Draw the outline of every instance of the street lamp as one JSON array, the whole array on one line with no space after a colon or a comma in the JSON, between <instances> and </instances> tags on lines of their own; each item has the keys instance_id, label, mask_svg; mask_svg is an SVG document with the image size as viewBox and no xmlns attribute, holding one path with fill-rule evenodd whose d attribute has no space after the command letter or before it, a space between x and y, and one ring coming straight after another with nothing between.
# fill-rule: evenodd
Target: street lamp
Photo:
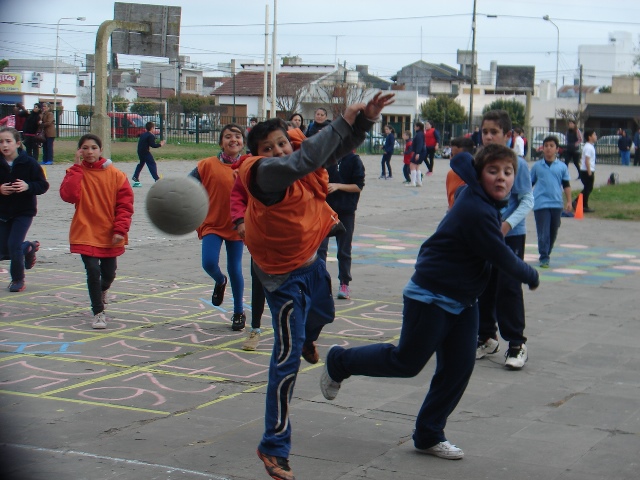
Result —
<instances>
[{"instance_id":1,"label":"street lamp","mask_svg":"<svg viewBox=\"0 0 640 480\"><path fill-rule=\"evenodd\" d=\"M557 31L556 60L556 68L555 83L556 93L554 101L554 116L553 127L554 133L556 130L557 105L558 89L559 91L558 80L559 53L559 44L560 36L559 27L550 19L549 15L542 16L543 20L550 22L556 29Z\"/></svg>"},{"instance_id":2,"label":"street lamp","mask_svg":"<svg viewBox=\"0 0 640 480\"><path fill-rule=\"evenodd\" d=\"M58 90L57 86L58 66L59 37L59 27L61 21L67 19L72 20L85 21L87 17L63 17L58 20L56 30L56 51L55 55L54 76L54 91L53 89L54 97L54 102L53 109L56 127L58 125L57 102L57 96Z\"/></svg>"}]
</instances>

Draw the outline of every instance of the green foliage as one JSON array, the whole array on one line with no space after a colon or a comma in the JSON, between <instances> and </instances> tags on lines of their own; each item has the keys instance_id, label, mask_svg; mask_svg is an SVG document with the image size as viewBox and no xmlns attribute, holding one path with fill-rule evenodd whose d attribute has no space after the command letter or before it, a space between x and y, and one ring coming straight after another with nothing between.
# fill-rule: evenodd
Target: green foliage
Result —
<instances>
[{"instance_id":1,"label":"green foliage","mask_svg":"<svg viewBox=\"0 0 640 480\"><path fill-rule=\"evenodd\" d=\"M181 111L188 115L193 114L200 114L206 112L205 107L214 106L215 102L213 98L211 98L193 94L183 94L179 97L172 97L168 98L168 103L174 106L181 105Z\"/></svg>"},{"instance_id":2,"label":"green foliage","mask_svg":"<svg viewBox=\"0 0 640 480\"><path fill-rule=\"evenodd\" d=\"M139 114L144 116L157 114L161 104L151 99L146 99L140 98L135 100L131 106L130 111L133 113Z\"/></svg>"},{"instance_id":3,"label":"green foliage","mask_svg":"<svg viewBox=\"0 0 640 480\"><path fill-rule=\"evenodd\" d=\"M598 90L599 93L612 93L612 87L610 86L601 86Z\"/></svg>"},{"instance_id":4,"label":"green foliage","mask_svg":"<svg viewBox=\"0 0 640 480\"><path fill-rule=\"evenodd\" d=\"M77 113L79 117L87 118L91 115L92 107L93 106L85 104L81 104L76 106Z\"/></svg>"},{"instance_id":5,"label":"green foliage","mask_svg":"<svg viewBox=\"0 0 640 480\"><path fill-rule=\"evenodd\" d=\"M112 102L114 107L115 112L128 112L129 102L126 98L117 95L112 98Z\"/></svg>"},{"instance_id":6,"label":"green foliage","mask_svg":"<svg viewBox=\"0 0 640 480\"><path fill-rule=\"evenodd\" d=\"M421 117L435 125L446 123L462 124L466 122L467 115L465 109L461 105L448 95L438 95L433 98L421 104L420 107Z\"/></svg>"},{"instance_id":7,"label":"green foliage","mask_svg":"<svg viewBox=\"0 0 640 480\"><path fill-rule=\"evenodd\" d=\"M9 61L4 59L3 59L1 60L0 61L0 71L4 71L4 67L5 68L9 65Z\"/></svg>"},{"instance_id":8,"label":"green foliage","mask_svg":"<svg viewBox=\"0 0 640 480\"><path fill-rule=\"evenodd\" d=\"M499 99L486 106L483 110L483 114L491 110L504 110L508 112L510 116L513 125L518 125L523 126L525 123L525 106L516 100L507 100Z\"/></svg>"}]
</instances>

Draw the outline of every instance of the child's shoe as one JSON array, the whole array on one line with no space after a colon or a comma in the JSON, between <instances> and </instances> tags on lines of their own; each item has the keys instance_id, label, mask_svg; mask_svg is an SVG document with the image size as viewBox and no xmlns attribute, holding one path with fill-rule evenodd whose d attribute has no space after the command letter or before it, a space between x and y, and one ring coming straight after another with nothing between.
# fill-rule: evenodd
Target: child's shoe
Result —
<instances>
[{"instance_id":1,"label":"child's shoe","mask_svg":"<svg viewBox=\"0 0 640 480\"><path fill-rule=\"evenodd\" d=\"M95 315L92 324L92 328L95 329L106 329L107 325L106 318L104 311Z\"/></svg>"},{"instance_id":2,"label":"child's shoe","mask_svg":"<svg viewBox=\"0 0 640 480\"><path fill-rule=\"evenodd\" d=\"M25 281L23 280L19 280L21 281L12 281L9 286L9 291L12 292L21 292L25 290L26 288Z\"/></svg>"},{"instance_id":3,"label":"child's shoe","mask_svg":"<svg viewBox=\"0 0 640 480\"><path fill-rule=\"evenodd\" d=\"M350 299L350 295L351 291L349 286L345 284L341 284L339 288L339 293L338 291L337 298L340 299Z\"/></svg>"},{"instance_id":4,"label":"child's shoe","mask_svg":"<svg viewBox=\"0 0 640 480\"><path fill-rule=\"evenodd\" d=\"M244 329L245 328L246 320L246 315L243 313L234 313L232 316L232 330L235 331L240 331Z\"/></svg>"},{"instance_id":5,"label":"child's shoe","mask_svg":"<svg viewBox=\"0 0 640 480\"><path fill-rule=\"evenodd\" d=\"M219 306L222 304L227 283L227 278L225 275L223 283L217 284L219 283L215 283L212 295L212 304L215 306Z\"/></svg>"},{"instance_id":6,"label":"child's shoe","mask_svg":"<svg viewBox=\"0 0 640 480\"><path fill-rule=\"evenodd\" d=\"M25 255L25 269L31 269L35 266L36 260L36 253L39 249L40 244L37 240L29 243L30 247L29 251Z\"/></svg>"},{"instance_id":7,"label":"child's shoe","mask_svg":"<svg viewBox=\"0 0 640 480\"><path fill-rule=\"evenodd\" d=\"M242 346L242 350L249 351L256 351L260 338L261 332L257 330L252 329L248 337L245 341Z\"/></svg>"},{"instance_id":8,"label":"child's shoe","mask_svg":"<svg viewBox=\"0 0 640 480\"><path fill-rule=\"evenodd\" d=\"M133 181L132 187L141 187L142 185L139 181L139 179L135 177L132 177L132 183Z\"/></svg>"}]
</instances>

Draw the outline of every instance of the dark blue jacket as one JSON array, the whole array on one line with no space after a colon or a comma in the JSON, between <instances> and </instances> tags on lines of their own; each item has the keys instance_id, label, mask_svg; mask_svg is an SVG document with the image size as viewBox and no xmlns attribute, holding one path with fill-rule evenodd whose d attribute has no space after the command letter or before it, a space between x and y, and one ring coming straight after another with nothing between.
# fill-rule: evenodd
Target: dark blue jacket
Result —
<instances>
[{"instance_id":1,"label":"dark blue jacket","mask_svg":"<svg viewBox=\"0 0 640 480\"><path fill-rule=\"evenodd\" d=\"M310 124L305 133L306 137L308 138L314 135L320 131L322 129L327 126L331 123L328 119L324 122L320 123L314 122Z\"/></svg>"},{"instance_id":2,"label":"dark blue jacket","mask_svg":"<svg viewBox=\"0 0 640 480\"><path fill-rule=\"evenodd\" d=\"M365 169L361 158L356 153L349 153L343 157L334 165L327 167L329 178L329 183L356 184L362 190L365 184ZM328 195L326 201L337 214L352 214L356 211L360 196L360 192L346 192L339 190Z\"/></svg>"},{"instance_id":3,"label":"dark blue jacket","mask_svg":"<svg viewBox=\"0 0 640 480\"><path fill-rule=\"evenodd\" d=\"M467 183L467 188L462 188L452 208L445 216L432 236L424 242L420 249L412 281L435 294L440 294L470 306L474 304L487 285L492 265L523 283L533 286L540 284L537 271L517 257L505 243L501 230L500 208L504 206L506 202L496 202L486 195L478 181L470 156L456 156L451 162L451 168Z\"/></svg>"},{"instance_id":4,"label":"dark blue jacket","mask_svg":"<svg viewBox=\"0 0 640 480\"><path fill-rule=\"evenodd\" d=\"M391 133L390 133L385 137L385 142L383 147L383 151L388 154L393 154L395 146L395 136Z\"/></svg>"},{"instance_id":5,"label":"dark blue jacket","mask_svg":"<svg viewBox=\"0 0 640 480\"><path fill-rule=\"evenodd\" d=\"M138 155L143 155L150 152L150 148L158 148L162 145L156 142L155 136L152 132L148 131L140 135L138 143L137 151Z\"/></svg>"},{"instance_id":6,"label":"dark blue jacket","mask_svg":"<svg viewBox=\"0 0 640 480\"><path fill-rule=\"evenodd\" d=\"M43 170L36 160L30 157L21 149L18 156L10 167L2 155L0 155L0 184L9 183L18 180L24 180L29 186L28 191L6 195L0 195L0 220L8 220L20 216L27 216L34 217L37 213L37 203L36 196L45 193L49 188L49 184L46 179Z\"/></svg>"},{"instance_id":7,"label":"dark blue jacket","mask_svg":"<svg viewBox=\"0 0 640 480\"><path fill-rule=\"evenodd\" d=\"M618 147L620 151L625 151L629 150L632 144L632 139L628 136L622 136L622 134L619 138L618 143Z\"/></svg>"}]
</instances>

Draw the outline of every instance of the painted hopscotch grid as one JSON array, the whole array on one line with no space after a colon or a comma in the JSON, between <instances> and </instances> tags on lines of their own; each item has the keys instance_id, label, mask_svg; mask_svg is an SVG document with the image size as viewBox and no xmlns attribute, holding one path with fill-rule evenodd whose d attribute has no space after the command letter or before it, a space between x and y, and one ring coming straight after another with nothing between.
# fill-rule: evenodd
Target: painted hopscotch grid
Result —
<instances>
[{"instance_id":1,"label":"painted hopscotch grid","mask_svg":"<svg viewBox=\"0 0 640 480\"><path fill-rule=\"evenodd\" d=\"M240 349L247 333L231 331L232 298L228 295L222 306L214 307L210 302L210 285L190 283L177 284L158 280L120 276L109 291L109 302L106 306L108 325L107 330L92 330L85 272L71 272L40 268L30 272L26 291L19 293L2 293L0 297L0 400L18 396L164 415L174 415L209 406L265 388L273 338L271 328L265 328L256 352L246 352ZM335 343L350 346L398 339L401 326L401 304L354 299L336 302L336 320L324 329L318 345L321 349ZM302 362L301 370L319 368ZM262 324L270 326L270 318L266 314ZM0 281L7 280L5 271L0 274Z\"/></svg>"}]
</instances>

